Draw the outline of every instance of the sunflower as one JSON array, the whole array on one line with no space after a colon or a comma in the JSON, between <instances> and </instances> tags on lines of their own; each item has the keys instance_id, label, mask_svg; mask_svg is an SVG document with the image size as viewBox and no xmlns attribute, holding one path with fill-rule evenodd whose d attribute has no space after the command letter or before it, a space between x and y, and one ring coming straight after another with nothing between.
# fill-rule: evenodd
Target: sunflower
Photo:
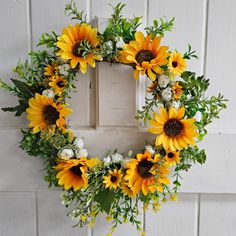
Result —
<instances>
[{"instance_id":1,"label":"sunflower","mask_svg":"<svg viewBox=\"0 0 236 236\"><path fill-rule=\"evenodd\" d=\"M103 178L104 178L103 184L104 183L106 188L113 189L111 188L116 189L119 185L121 181L123 174L122 176L121 170L114 169L113 171L109 170L109 172L108 176L104 176Z\"/></svg>"},{"instance_id":2,"label":"sunflower","mask_svg":"<svg viewBox=\"0 0 236 236\"><path fill-rule=\"evenodd\" d=\"M72 159L65 161L60 162L57 166L54 167L55 170L59 171L55 177L59 179L58 184L64 186L64 190L68 190L72 188L76 191L82 188L83 188L87 187L88 183L87 173L89 169L95 167L99 162L100 161L96 158L88 159L84 157L79 158L81 159Z\"/></svg>"},{"instance_id":3,"label":"sunflower","mask_svg":"<svg viewBox=\"0 0 236 236\"><path fill-rule=\"evenodd\" d=\"M87 70L87 63L94 68L95 66L95 60L101 60L101 56L96 54L94 49L98 46L99 42L97 35L97 29L93 28L89 25L84 23L82 24L77 24L73 26L71 25L64 29L62 35L58 37L58 40L56 44L59 49L60 49L57 55L63 59L70 60L70 65L73 70L79 63L81 73L85 73Z\"/></svg>"},{"instance_id":4,"label":"sunflower","mask_svg":"<svg viewBox=\"0 0 236 236\"><path fill-rule=\"evenodd\" d=\"M135 41L130 41L129 44L124 44L124 50L121 51L119 55L119 59L122 63L129 64L135 64L134 78L137 79L141 72L142 76L145 72L152 81L156 80L156 74L163 74L164 70L160 67L169 63L167 59L169 55L167 46L160 46L160 42L161 38L160 36L153 39L150 34L145 38L142 32L135 32Z\"/></svg>"},{"instance_id":5,"label":"sunflower","mask_svg":"<svg viewBox=\"0 0 236 236\"><path fill-rule=\"evenodd\" d=\"M194 145L195 143L194 136L195 138L198 134L196 130L196 126L194 124L196 120L193 118L187 119L183 119L185 113L185 109L184 107L177 109L170 107L168 113L164 108L160 108L160 114L154 113L154 119L149 122L154 127L147 129L152 133L160 135L156 139L156 146L162 145L166 150L170 149L171 151L175 151L176 149L180 150L188 146L189 144Z\"/></svg>"},{"instance_id":6,"label":"sunflower","mask_svg":"<svg viewBox=\"0 0 236 236\"><path fill-rule=\"evenodd\" d=\"M170 55L168 67L170 72L175 76L179 76L185 71L186 67L186 60L183 58L182 54L176 51L175 51Z\"/></svg>"},{"instance_id":7,"label":"sunflower","mask_svg":"<svg viewBox=\"0 0 236 236\"><path fill-rule=\"evenodd\" d=\"M178 82L177 82L173 85L172 89L174 96L175 99L179 99L182 95L183 91L182 90L182 86L178 84L180 83Z\"/></svg>"},{"instance_id":8,"label":"sunflower","mask_svg":"<svg viewBox=\"0 0 236 236\"><path fill-rule=\"evenodd\" d=\"M50 87L53 88L56 94L61 94L64 90L65 89L67 84L67 79L66 81L63 77L57 76L53 76L50 81L49 84Z\"/></svg>"},{"instance_id":9,"label":"sunflower","mask_svg":"<svg viewBox=\"0 0 236 236\"><path fill-rule=\"evenodd\" d=\"M167 150L165 157L166 160L171 166L174 165L178 164L180 161L179 152L175 151L173 151Z\"/></svg>"},{"instance_id":10,"label":"sunflower","mask_svg":"<svg viewBox=\"0 0 236 236\"><path fill-rule=\"evenodd\" d=\"M62 130L65 129L66 124L65 117L69 115L72 111L72 110L68 108L64 105L55 103L52 98L47 97L43 95L37 94L36 92L35 97L29 99L29 107L26 111L27 113L27 117L30 122L29 127L33 129L33 133L36 133L42 130L43 131L50 129L53 131L57 127L61 128Z\"/></svg>"},{"instance_id":11,"label":"sunflower","mask_svg":"<svg viewBox=\"0 0 236 236\"><path fill-rule=\"evenodd\" d=\"M49 76L55 76L58 72L58 65L55 63L51 63L53 64L49 64L43 69L45 70L44 75Z\"/></svg>"},{"instance_id":12,"label":"sunflower","mask_svg":"<svg viewBox=\"0 0 236 236\"><path fill-rule=\"evenodd\" d=\"M128 182L128 186L133 190L134 194L136 194L141 191L142 191L144 195L146 195L150 192L152 193L156 191L162 192L163 188L162 184L169 184L169 180L166 178L166 174L170 173L169 172L166 168L158 165L158 161L160 161L160 154L156 154L153 158L150 152L146 152L143 154L139 153L136 157L132 159L127 163L127 167L126 174L124 178Z\"/></svg>"},{"instance_id":13,"label":"sunflower","mask_svg":"<svg viewBox=\"0 0 236 236\"><path fill-rule=\"evenodd\" d=\"M137 193L135 193L134 188L128 185L130 184L127 184L129 183L123 182L121 186L122 192L126 195L132 198L136 196Z\"/></svg>"}]
</instances>

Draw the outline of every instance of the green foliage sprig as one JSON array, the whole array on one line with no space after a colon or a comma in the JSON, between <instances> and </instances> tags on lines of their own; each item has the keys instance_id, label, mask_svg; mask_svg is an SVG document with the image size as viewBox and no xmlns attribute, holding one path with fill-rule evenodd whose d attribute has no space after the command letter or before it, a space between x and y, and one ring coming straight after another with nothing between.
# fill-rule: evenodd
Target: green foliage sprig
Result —
<instances>
[{"instance_id":1,"label":"green foliage sprig","mask_svg":"<svg viewBox=\"0 0 236 236\"><path fill-rule=\"evenodd\" d=\"M80 22L78 23L86 23L86 19L87 15L83 13L85 12L83 11L80 12L76 6L75 2L73 1L75 0L71 0L71 2L66 4L65 11L64 10L65 15L70 16L71 16L71 20L76 20Z\"/></svg>"},{"instance_id":2,"label":"green foliage sprig","mask_svg":"<svg viewBox=\"0 0 236 236\"><path fill-rule=\"evenodd\" d=\"M56 45L58 35L57 35L53 30L51 34L47 33L43 33L37 45L37 46L41 46L45 45L48 48L54 48L56 47L55 43Z\"/></svg>"},{"instance_id":3,"label":"green foliage sprig","mask_svg":"<svg viewBox=\"0 0 236 236\"><path fill-rule=\"evenodd\" d=\"M199 140L203 140L202 139L207 132L205 127L212 122L214 118L219 118L219 114L221 110L227 108L226 103L228 100L224 98L223 94L218 94L217 96L205 97L205 93L209 86L209 79L204 78L204 76L196 76L196 74L192 72L186 71L180 77L185 81L180 83L184 89L184 95L180 98L184 105L185 103L186 113L187 117L193 117L199 112L201 115L201 120L195 123L198 127L200 135L199 136Z\"/></svg>"},{"instance_id":4,"label":"green foliage sprig","mask_svg":"<svg viewBox=\"0 0 236 236\"><path fill-rule=\"evenodd\" d=\"M167 18L163 17L164 18L160 18L160 20L154 20L152 26L149 26L144 28L147 34L151 34L153 38L159 35L164 38L165 32L168 32L172 31L174 25L175 17L169 20Z\"/></svg>"},{"instance_id":5,"label":"green foliage sprig","mask_svg":"<svg viewBox=\"0 0 236 236\"><path fill-rule=\"evenodd\" d=\"M191 60L189 59L194 58L198 59L198 55L197 57L195 49L194 51L193 51L191 46L192 45L188 44L188 48L187 52L184 53L183 58L186 59Z\"/></svg>"}]
</instances>

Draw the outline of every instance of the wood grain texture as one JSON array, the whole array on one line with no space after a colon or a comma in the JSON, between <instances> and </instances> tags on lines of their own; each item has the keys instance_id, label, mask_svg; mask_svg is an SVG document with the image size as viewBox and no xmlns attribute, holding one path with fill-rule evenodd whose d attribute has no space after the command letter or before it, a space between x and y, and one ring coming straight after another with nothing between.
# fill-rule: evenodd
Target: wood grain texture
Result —
<instances>
[{"instance_id":1,"label":"wood grain texture","mask_svg":"<svg viewBox=\"0 0 236 236\"><path fill-rule=\"evenodd\" d=\"M0 27L1 31L0 36L1 36L0 45L0 78L6 82L10 82L10 78L16 77L12 70L16 65L20 58L23 62L27 57L28 45L28 38L27 5L27 1L2 0L0 4ZM12 126L19 127L25 124L25 117L19 118L14 117L13 113L5 112L0 111L0 127L8 126ZM8 93L0 89L0 107L17 106L17 100Z\"/></svg>"},{"instance_id":2,"label":"wood grain texture","mask_svg":"<svg viewBox=\"0 0 236 236\"><path fill-rule=\"evenodd\" d=\"M0 192L0 235L3 236L9 236L13 235L22 236L37 236L36 223L36 202L35 193L31 192Z\"/></svg>"},{"instance_id":3,"label":"wood grain texture","mask_svg":"<svg viewBox=\"0 0 236 236\"><path fill-rule=\"evenodd\" d=\"M58 191L39 191L37 194L38 219L38 224L39 236L83 236L88 235L87 229L86 227L82 228L82 229L78 227L74 228L72 227L76 222L66 215L68 211L61 203L60 194L62 193Z\"/></svg>"},{"instance_id":4,"label":"wood grain texture","mask_svg":"<svg viewBox=\"0 0 236 236\"><path fill-rule=\"evenodd\" d=\"M216 194L215 195L211 194L204 194L201 196L200 221L200 236L210 236L208 235L220 236L224 235L231 236L235 236L236 232L236 214L235 210L236 206L236 195Z\"/></svg>"},{"instance_id":5,"label":"wood grain texture","mask_svg":"<svg viewBox=\"0 0 236 236\"><path fill-rule=\"evenodd\" d=\"M229 0L224 2L222 1L209 1L208 33L207 42L206 67L206 76L211 79L211 85L209 90L206 94L215 95L219 93L217 92L222 92L229 101L227 110L223 111L221 119L217 120L211 124L210 129L214 132L232 133L236 133L236 108L235 110L236 102L236 96L235 89L236 85L235 74L234 68L236 67L236 63L235 59L236 55L236 43L235 45L236 38L235 17L236 5L234 0Z\"/></svg>"},{"instance_id":6,"label":"wood grain texture","mask_svg":"<svg viewBox=\"0 0 236 236\"><path fill-rule=\"evenodd\" d=\"M197 212L197 208L196 201L197 199L195 194L180 194L178 202L171 202L163 203L163 206L161 207L161 211L156 213L151 210L146 211L145 225L147 236L157 235L166 236L174 235L177 236L196 236L197 229L196 220Z\"/></svg>"}]
</instances>

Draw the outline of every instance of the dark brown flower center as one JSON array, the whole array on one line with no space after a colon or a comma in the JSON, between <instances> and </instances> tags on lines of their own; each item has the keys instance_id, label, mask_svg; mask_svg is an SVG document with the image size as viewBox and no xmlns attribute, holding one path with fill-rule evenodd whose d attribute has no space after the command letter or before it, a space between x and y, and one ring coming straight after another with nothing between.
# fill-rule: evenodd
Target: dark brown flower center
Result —
<instances>
[{"instance_id":1,"label":"dark brown flower center","mask_svg":"<svg viewBox=\"0 0 236 236\"><path fill-rule=\"evenodd\" d=\"M60 117L60 113L57 110L57 109L50 105L49 105L45 106L45 107L43 111L43 116L45 121L48 125L52 125L57 123L56 122L59 118Z\"/></svg>"},{"instance_id":2,"label":"dark brown flower center","mask_svg":"<svg viewBox=\"0 0 236 236\"><path fill-rule=\"evenodd\" d=\"M63 88L65 84L64 83L63 81L59 81L58 83L57 81L57 85L59 88Z\"/></svg>"},{"instance_id":3,"label":"dark brown flower center","mask_svg":"<svg viewBox=\"0 0 236 236\"><path fill-rule=\"evenodd\" d=\"M76 42L73 46L72 48L72 52L74 56L81 57L82 55L82 50L80 48L81 44L80 46L80 42Z\"/></svg>"},{"instance_id":4,"label":"dark brown flower center","mask_svg":"<svg viewBox=\"0 0 236 236\"><path fill-rule=\"evenodd\" d=\"M178 65L179 64L175 61L174 62L173 60L172 65L175 69Z\"/></svg>"},{"instance_id":5,"label":"dark brown flower center","mask_svg":"<svg viewBox=\"0 0 236 236\"><path fill-rule=\"evenodd\" d=\"M110 181L113 183L117 181L117 177L115 176L111 176Z\"/></svg>"},{"instance_id":6,"label":"dark brown flower center","mask_svg":"<svg viewBox=\"0 0 236 236\"><path fill-rule=\"evenodd\" d=\"M150 62L151 60L155 58L152 52L148 50L140 50L136 55L135 57L136 61L140 64L142 64L142 62L147 61L145 62Z\"/></svg>"},{"instance_id":7,"label":"dark brown flower center","mask_svg":"<svg viewBox=\"0 0 236 236\"><path fill-rule=\"evenodd\" d=\"M137 167L138 174L143 178L149 178L153 176L153 174L149 172L153 166L154 164L147 160L143 160L140 162L139 163Z\"/></svg>"},{"instance_id":8,"label":"dark brown flower center","mask_svg":"<svg viewBox=\"0 0 236 236\"><path fill-rule=\"evenodd\" d=\"M179 120L175 119L171 119L167 121L164 126L164 131L168 136L173 137L177 136L177 135L181 134L181 133L183 129L183 125Z\"/></svg>"},{"instance_id":9,"label":"dark brown flower center","mask_svg":"<svg viewBox=\"0 0 236 236\"><path fill-rule=\"evenodd\" d=\"M170 152L167 154L168 158L173 158L174 157L174 153Z\"/></svg>"},{"instance_id":10,"label":"dark brown flower center","mask_svg":"<svg viewBox=\"0 0 236 236\"><path fill-rule=\"evenodd\" d=\"M82 165L80 164L76 166L72 166L74 167L70 168L70 171L74 174L78 176L81 176L82 174L82 172L80 168Z\"/></svg>"}]
</instances>

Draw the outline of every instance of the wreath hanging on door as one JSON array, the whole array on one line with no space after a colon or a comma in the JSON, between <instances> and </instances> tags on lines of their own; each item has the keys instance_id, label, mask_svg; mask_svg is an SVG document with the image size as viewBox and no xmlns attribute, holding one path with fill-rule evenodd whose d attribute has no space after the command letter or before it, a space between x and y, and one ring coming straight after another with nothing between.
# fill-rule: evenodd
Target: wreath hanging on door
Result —
<instances>
[{"instance_id":1,"label":"wreath hanging on door","mask_svg":"<svg viewBox=\"0 0 236 236\"><path fill-rule=\"evenodd\" d=\"M139 29L141 17L135 17L129 20L122 16L122 10L125 5L121 3L113 7L113 13L103 34L86 21L86 16L78 10L73 1L66 5L65 13L78 22L63 29L62 33L58 36L54 31L50 34L43 34L37 46L46 46L48 50L35 51L30 53L30 62L19 63L14 70L18 74L18 79L11 79L12 85L0 80L0 86L18 98L19 106L2 108L3 111L15 112L16 117L26 112L29 123L29 129L21 129L23 137L19 146L30 155L42 158L45 162L46 175L45 180L52 186L63 186L62 203L70 209L69 215L76 221L76 225L83 226L87 224L93 225L99 212L107 212L107 219L113 222L112 233L118 224L128 221L136 225L138 230L144 232L138 217L141 202L145 210L149 205L157 212L162 203L169 199L176 200L180 185L180 172L189 170L193 163L203 164L206 159L205 151L199 149L196 143L204 138L207 131L205 127L218 117L220 111L226 107L223 95L208 97L203 96L209 85L209 80L190 71L186 71L188 59L198 58L189 44L187 51L183 54L176 50L172 51L161 42L166 32L173 30L174 18L170 20L163 18L153 21L153 25L145 28L143 34ZM134 79L139 79L140 75L146 75L151 83L147 89L148 95L142 108L137 111L136 119L149 124L148 130L156 135L156 139L141 149L139 153L120 153L116 150L107 152L103 160L90 155L85 147L83 138L75 137L65 118L73 112L65 101L74 87L77 73L86 73L88 67L95 68L97 63L102 63L103 61L111 63L122 63L134 69Z\"/></svg>"}]
</instances>

